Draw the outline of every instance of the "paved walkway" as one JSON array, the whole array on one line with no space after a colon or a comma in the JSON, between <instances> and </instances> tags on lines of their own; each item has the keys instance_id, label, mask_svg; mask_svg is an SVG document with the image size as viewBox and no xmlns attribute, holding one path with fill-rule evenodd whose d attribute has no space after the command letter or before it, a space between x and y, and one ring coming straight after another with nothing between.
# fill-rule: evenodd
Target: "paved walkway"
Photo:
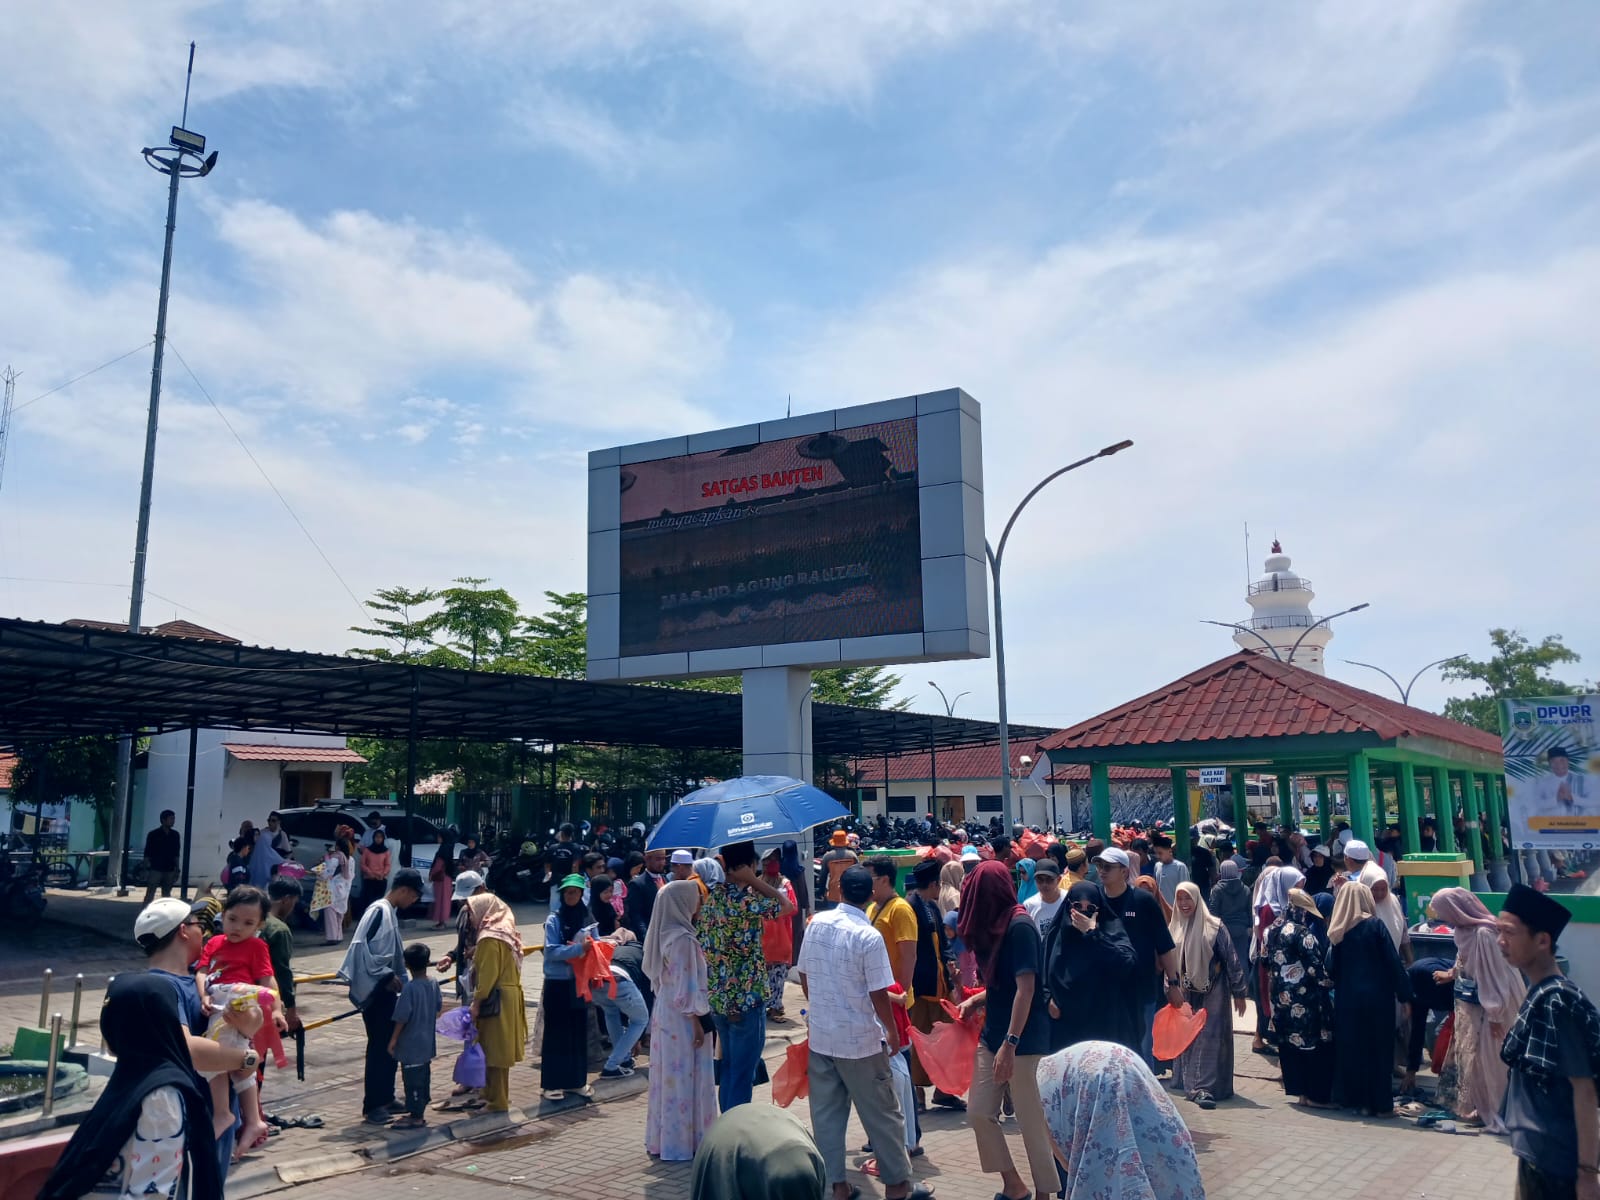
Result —
<instances>
[{"instance_id":1,"label":"paved walkway","mask_svg":"<svg viewBox=\"0 0 1600 1200\"><path fill-rule=\"evenodd\" d=\"M494 1195L516 1200L688 1200L689 1167L655 1162L644 1152L645 1078L597 1083L597 1104L552 1106L541 1103L532 1062L514 1069L510 1119L429 1114L434 1127L422 1135L385 1132L359 1123L360 1079L364 1037L358 1018L315 1029L308 1036L306 1081L268 1070L264 1094L268 1109L290 1117L317 1114L326 1121L323 1130L286 1129L230 1177L229 1200L269 1194L290 1198L338 1194L341 1200L386 1200L415 1194L473 1200ZM1210 1200L1377 1187L1387 1200L1429 1197L1480 1200L1512 1196L1515 1165L1503 1139L1422 1131L1404 1120L1376 1121L1297 1109L1285 1103L1273 1061L1248 1053L1248 1036L1236 1035L1237 1097L1207 1114L1180 1100L1179 1108L1195 1135ZM46 923L33 930L0 932L0 1043L9 1040L11 1028L37 1019L37 978L44 965L53 965L70 983L52 1009L69 1009L71 973L85 971L84 1041L97 1040L94 1022L107 974L139 968L143 958L130 940L132 912L118 905L105 936ZM947 1200L988 1200L997 1182L977 1172L973 1138L960 1115L934 1111L924 1118L925 1155L916 1169ZM349 1010L340 985L309 983L302 988L301 1011L307 1021ZM344 948L323 948L318 934L307 931L295 954L300 975L333 970ZM453 933L409 925L405 934L441 952L453 944ZM543 906L519 908L525 940L538 943ZM447 1093L451 1050L445 1042L435 1070L435 1099ZM530 1001L537 997L542 973L538 954L528 958L523 976ZM800 1025L774 1027L767 1054L775 1061ZM878 1181L852 1173L865 1198L883 1196ZM849 1145L857 1149L865 1136L853 1121ZM771 1103L767 1088L760 1088L756 1103ZM851 1154L852 1169L867 1156Z\"/></svg>"}]
</instances>

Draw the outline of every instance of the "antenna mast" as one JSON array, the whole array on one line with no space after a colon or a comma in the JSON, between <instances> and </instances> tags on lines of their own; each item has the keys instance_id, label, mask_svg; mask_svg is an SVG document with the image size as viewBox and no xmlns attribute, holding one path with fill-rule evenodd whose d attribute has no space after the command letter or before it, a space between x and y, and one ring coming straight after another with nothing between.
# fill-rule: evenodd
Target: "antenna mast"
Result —
<instances>
[{"instance_id":1,"label":"antenna mast","mask_svg":"<svg viewBox=\"0 0 1600 1200\"><path fill-rule=\"evenodd\" d=\"M0 376L4 386L3 400L0 404L0 483L3 483L4 470L9 432L14 402L15 381L19 376L9 365Z\"/></svg>"}]
</instances>

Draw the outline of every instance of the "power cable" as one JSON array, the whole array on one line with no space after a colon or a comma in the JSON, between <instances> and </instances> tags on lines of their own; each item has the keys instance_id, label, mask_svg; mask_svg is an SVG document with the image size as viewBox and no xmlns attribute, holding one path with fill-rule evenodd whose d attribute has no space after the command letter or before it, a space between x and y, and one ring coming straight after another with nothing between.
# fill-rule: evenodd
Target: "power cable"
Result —
<instances>
[{"instance_id":1,"label":"power cable","mask_svg":"<svg viewBox=\"0 0 1600 1200\"><path fill-rule=\"evenodd\" d=\"M365 604L350 587L331 560L266 471L188 364L169 336L166 340L167 347L179 361L192 381L238 444L333 575L360 610L365 619L370 619L372 615Z\"/></svg>"},{"instance_id":2,"label":"power cable","mask_svg":"<svg viewBox=\"0 0 1600 1200\"><path fill-rule=\"evenodd\" d=\"M14 407L13 413L18 412L97 373L102 370L152 346L153 338L134 348L107 361Z\"/></svg>"}]
</instances>

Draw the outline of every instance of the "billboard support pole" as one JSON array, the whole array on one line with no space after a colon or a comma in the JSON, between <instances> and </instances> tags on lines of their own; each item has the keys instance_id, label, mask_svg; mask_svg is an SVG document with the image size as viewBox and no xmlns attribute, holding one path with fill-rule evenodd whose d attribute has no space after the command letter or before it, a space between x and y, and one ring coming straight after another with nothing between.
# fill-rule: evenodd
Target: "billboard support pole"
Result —
<instances>
[{"instance_id":1,"label":"billboard support pole","mask_svg":"<svg viewBox=\"0 0 1600 1200\"><path fill-rule=\"evenodd\" d=\"M742 702L743 708L743 772L747 775L780 775L811 782L811 710L808 701L811 691L811 672L809 668L783 667L750 668L743 672Z\"/></svg>"}]
</instances>

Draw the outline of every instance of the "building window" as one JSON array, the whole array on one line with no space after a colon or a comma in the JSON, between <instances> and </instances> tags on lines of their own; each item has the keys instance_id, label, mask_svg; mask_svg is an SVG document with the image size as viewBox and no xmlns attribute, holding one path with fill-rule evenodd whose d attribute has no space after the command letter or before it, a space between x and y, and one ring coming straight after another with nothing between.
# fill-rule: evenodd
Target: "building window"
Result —
<instances>
[{"instance_id":1,"label":"building window","mask_svg":"<svg viewBox=\"0 0 1600 1200\"><path fill-rule=\"evenodd\" d=\"M1003 811L1003 795L977 795L976 800L976 811L981 812L999 813Z\"/></svg>"},{"instance_id":2,"label":"building window","mask_svg":"<svg viewBox=\"0 0 1600 1200\"><path fill-rule=\"evenodd\" d=\"M913 813L917 811L915 796L888 796L886 803L886 812L891 813Z\"/></svg>"}]
</instances>

